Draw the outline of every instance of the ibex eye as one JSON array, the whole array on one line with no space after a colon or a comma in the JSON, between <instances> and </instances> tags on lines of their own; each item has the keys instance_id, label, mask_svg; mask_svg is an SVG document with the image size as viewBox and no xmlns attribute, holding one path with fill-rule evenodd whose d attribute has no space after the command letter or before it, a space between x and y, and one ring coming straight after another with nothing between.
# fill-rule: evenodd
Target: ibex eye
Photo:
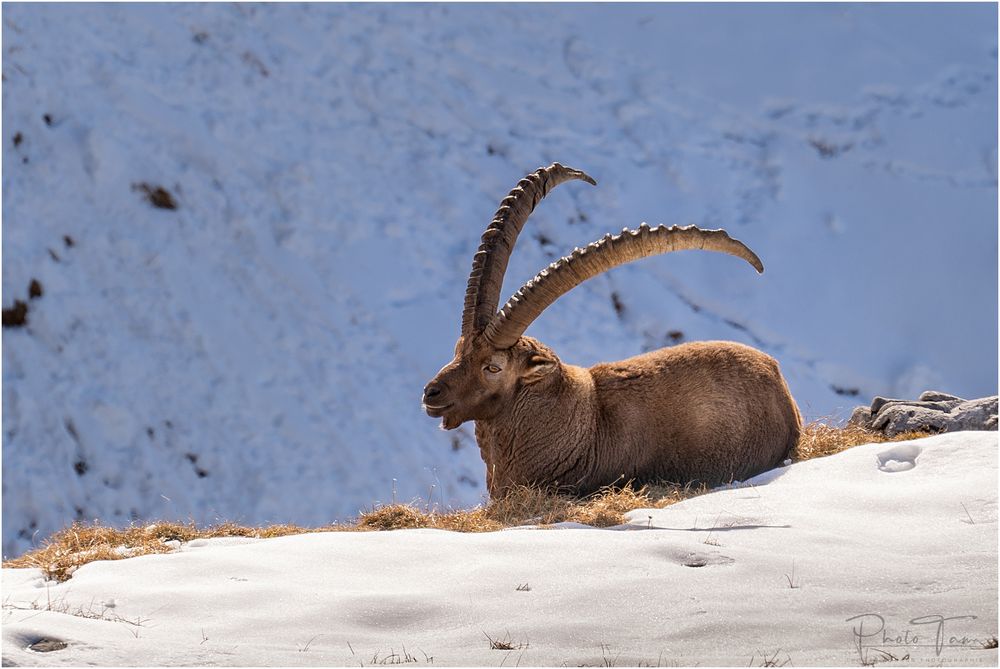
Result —
<instances>
[{"instance_id":1,"label":"ibex eye","mask_svg":"<svg viewBox=\"0 0 1000 669\"><path fill-rule=\"evenodd\" d=\"M501 372L501 368L495 365L486 365L485 370L487 371L494 374Z\"/></svg>"}]
</instances>

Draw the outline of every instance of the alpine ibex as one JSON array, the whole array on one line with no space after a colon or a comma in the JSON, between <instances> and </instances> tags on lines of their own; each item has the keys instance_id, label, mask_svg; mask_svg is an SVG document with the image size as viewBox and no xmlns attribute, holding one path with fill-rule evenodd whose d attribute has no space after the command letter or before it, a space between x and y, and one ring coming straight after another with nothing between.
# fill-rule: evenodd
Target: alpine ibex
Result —
<instances>
[{"instance_id":1,"label":"alpine ibex","mask_svg":"<svg viewBox=\"0 0 1000 669\"><path fill-rule=\"evenodd\" d=\"M802 418L774 359L759 350L733 342L695 342L664 348L618 362L598 364L588 369L562 363L550 348L522 333L550 304L581 282L622 264L651 255L687 249L704 249L741 257L762 273L764 265L750 249L721 230L643 225L615 236L609 235L553 263L518 290L498 313L497 307L504 274L517 237L535 206L554 187L574 178L597 185L586 173L556 163L524 177L502 202L475 255L466 293L461 332L453 361L446 365L423 390L423 405L429 416L442 418L442 427L450 430L471 419L486 468L488 493L496 497L515 485L543 486L582 496L616 483L663 481L715 484L744 479L777 466L798 440Z\"/></svg>"}]
</instances>

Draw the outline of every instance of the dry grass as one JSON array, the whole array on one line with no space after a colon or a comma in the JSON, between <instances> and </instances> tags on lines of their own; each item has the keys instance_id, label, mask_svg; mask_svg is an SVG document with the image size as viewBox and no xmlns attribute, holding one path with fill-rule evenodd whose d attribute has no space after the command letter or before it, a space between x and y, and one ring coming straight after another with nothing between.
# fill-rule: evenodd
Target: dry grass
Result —
<instances>
[{"instance_id":1,"label":"dry grass","mask_svg":"<svg viewBox=\"0 0 1000 669\"><path fill-rule=\"evenodd\" d=\"M661 508L705 492L707 488L664 484L646 486L636 489L630 486L608 488L586 499L576 499L534 488L519 487L506 496L469 510L440 511L435 509L421 509L411 504L394 504L377 507L360 515L355 523L313 528L284 525L249 527L228 523L202 528L193 524L159 523L118 529L77 523L53 535L39 548L2 564L7 568L40 568L51 580L66 581L79 566L97 560L112 560L173 551L177 542L187 542L195 539L237 536L267 538L323 531L377 531L417 528L429 528L461 532L488 532L526 524L546 526L562 522L575 522L597 527L622 525L626 512L641 508ZM820 423L805 425L799 444L789 456L794 462L830 455L865 443L895 441L930 436L923 433L908 433L892 438L854 426L839 428Z\"/></svg>"},{"instance_id":2,"label":"dry grass","mask_svg":"<svg viewBox=\"0 0 1000 669\"><path fill-rule=\"evenodd\" d=\"M256 528L229 523L198 529L194 524L181 524L168 522L116 529L93 524L75 523L51 536L41 547L22 556L2 563L4 568L40 568L50 580L66 581L79 566L97 560L112 560L173 551L177 545L171 542L186 542L201 538L230 537L238 536L267 538L318 531L329 528L310 529L289 525L278 525Z\"/></svg>"},{"instance_id":3,"label":"dry grass","mask_svg":"<svg viewBox=\"0 0 1000 669\"><path fill-rule=\"evenodd\" d=\"M706 491L704 487L683 487L671 485L642 486L637 490L629 486L604 489L595 495L582 499L559 495L535 488L517 487L504 497L492 500L485 507L445 512L419 510L411 505L397 504L379 507L362 515L353 529L366 530L386 530L416 528L430 528L462 532L488 532L525 524L548 525L563 522L575 522L598 527L607 527L623 524L625 513L638 508L660 508Z\"/></svg>"},{"instance_id":4,"label":"dry grass","mask_svg":"<svg viewBox=\"0 0 1000 669\"><path fill-rule=\"evenodd\" d=\"M795 462L832 455L862 444L901 441L926 437L932 435L922 432L909 432L887 438L882 432L874 432L855 425L840 427L831 426L822 422L814 422L804 426L799 442L790 455L791 460Z\"/></svg>"},{"instance_id":5,"label":"dry grass","mask_svg":"<svg viewBox=\"0 0 1000 669\"><path fill-rule=\"evenodd\" d=\"M239 536L266 538L325 531L380 531L400 529L429 528L462 532L488 532L525 524L549 525L561 522L577 522L601 528L624 523L624 513L637 508L659 508L702 492L702 488L683 488L676 486L647 486L635 491L631 487L608 489L582 500L525 487L518 488L505 497L472 509L447 511L422 510L412 504L396 504L381 506L362 514L355 523L308 528L291 525L275 525L264 527L247 527L232 523L200 528L193 524L161 523L117 529L94 524L77 523L53 535L39 548L2 564L6 568L40 568L48 579L62 581L69 579L78 567L96 560L114 560L173 551L178 542L188 542L196 539Z\"/></svg>"}]
</instances>

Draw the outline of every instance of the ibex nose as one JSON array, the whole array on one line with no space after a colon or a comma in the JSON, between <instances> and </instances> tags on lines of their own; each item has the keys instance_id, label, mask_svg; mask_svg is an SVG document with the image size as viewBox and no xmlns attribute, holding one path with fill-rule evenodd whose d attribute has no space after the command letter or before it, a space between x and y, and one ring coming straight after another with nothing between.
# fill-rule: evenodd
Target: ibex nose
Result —
<instances>
[{"instance_id":1,"label":"ibex nose","mask_svg":"<svg viewBox=\"0 0 1000 669\"><path fill-rule=\"evenodd\" d=\"M431 400L440 395L442 391L441 385L435 382L431 382L425 387L423 397L424 402L426 403Z\"/></svg>"}]
</instances>

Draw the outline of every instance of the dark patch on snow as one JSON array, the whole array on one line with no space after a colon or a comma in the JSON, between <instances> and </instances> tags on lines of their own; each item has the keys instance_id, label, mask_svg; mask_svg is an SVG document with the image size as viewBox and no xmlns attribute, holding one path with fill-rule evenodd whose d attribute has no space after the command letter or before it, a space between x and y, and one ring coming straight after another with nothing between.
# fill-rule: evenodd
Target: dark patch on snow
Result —
<instances>
[{"instance_id":1,"label":"dark patch on snow","mask_svg":"<svg viewBox=\"0 0 1000 669\"><path fill-rule=\"evenodd\" d=\"M702 307L685 296L679 293L674 293L678 298L695 313L698 313L702 311Z\"/></svg>"},{"instance_id":2,"label":"dark patch on snow","mask_svg":"<svg viewBox=\"0 0 1000 669\"><path fill-rule=\"evenodd\" d=\"M761 349L769 347L768 343L750 331L748 326L742 323L729 319L721 319L725 324L735 329L746 333L754 344Z\"/></svg>"},{"instance_id":3,"label":"dark patch on snow","mask_svg":"<svg viewBox=\"0 0 1000 669\"><path fill-rule=\"evenodd\" d=\"M171 210L176 210L178 205L173 195L162 186L154 186L144 182L141 182L132 184L132 190L143 193L148 202L157 208Z\"/></svg>"},{"instance_id":4,"label":"dark patch on snow","mask_svg":"<svg viewBox=\"0 0 1000 669\"><path fill-rule=\"evenodd\" d=\"M76 443L79 444L80 440L78 432L75 427L75 425L70 417L69 418L64 419L64 426L67 432Z\"/></svg>"},{"instance_id":5,"label":"dark patch on snow","mask_svg":"<svg viewBox=\"0 0 1000 669\"><path fill-rule=\"evenodd\" d=\"M28 305L24 302L20 300L15 300L13 306L2 310L2 327L6 328L11 327L24 327L27 323Z\"/></svg>"},{"instance_id":6,"label":"dark patch on snow","mask_svg":"<svg viewBox=\"0 0 1000 669\"><path fill-rule=\"evenodd\" d=\"M18 535L19 538L29 540L33 540L35 533L37 529L37 521L32 520L27 528L23 528L19 530Z\"/></svg>"},{"instance_id":7,"label":"dark patch on snow","mask_svg":"<svg viewBox=\"0 0 1000 669\"><path fill-rule=\"evenodd\" d=\"M509 147L505 143L494 138L494 139L489 140L486 146L486 151L489 156L497 156L503 158L509 158Z\"/></svg>"},{"instance_id":8,"label":"dark patch on snow","mask_svg":"<svg viewBox=\"0 0 1000 669\"><path fill-rule=\"evenodd\" d=\"M261 76L267 78L270 73L268 69L260 59L252 51L245 51L242 56L242 60L248 65L256 69Z\"/></svg>"},{"instance_id":9,"label":"dark patch on snow","mask_svg":"<svg viewBox=\"0 0 1000 669\"><path fill-rule=\"evenodd\" d=\"M818 153L821 158L828 159L836 157L848 151L853 147L853 143L837 144L818 138L810 138L809 143Z\"/></svg>"},{"instance_id":10,"label":"dark patch on snow","mask_svg":"<svg viewBox=\"0 0 1000 669\"><path fill-rule=\"evenodd\" d=\"M548 236L541 232L537 232L534 237L539 244L544 247L553 245L553 241Z\"/></svg>"},{"instance_id":11,"label":"dark patch on snow","mask_svg":"<svg viewBox=\"0 0 1000 669\"><path fill-rule=\"evenodd\" d=\"M643 337L642 352L647 352L667 347L676 345L684 341L685 335L683 331L676 329L672 329L665 332L657 331L643 331Z\"/></svg>"},{"instance_id":12,"label":"dark patch on snow","mask_svg":"<svg viewBox=\"0 0 1000 669\"><path fill-rule=\"evenodd\" d=\"M89 469L89 464L85 460L81 459L75 462L73 466L74 470L78 476L84 476Z\"/></svg>"},{"instance_id":13,"label":"dark patch on snow","mask_svg":"<svg viewBox=\"0 0 1000 669\"><path fill-rule=\"evenodd\" d=\"M2 327L7 328L12 328L23 327L27 325L29 308L27 303L16 298L13 304L10 308L4 308L2 311ZM41 284L37 280L32 279L29 285L28 290L29 299L40 298L43 292Z\"/></svg>"},{"instance_id":14,"label":"dark patch on snow","mask_svg":"<svg viewBox=\"0 0 1000 669\"><path fill-rule=\"evenodd\" d=\"M196 475L200 478L205 478L209 476L209 472L201 467L195 466L194 468ZM194 453L189 452L185 454L185 458L194 465L198 465L197 464L199 457L198 455Z\"/></svg>"},{"instance_id":15,"label":"dark patch on snow","mask_svg":"<svg viewBox=\"0 0 1000 669\"><path fill-rule=\"evenodd\" d=\"M23 140L23 136L21 132L16 132L13 136L13 144L15 148L21 144Z\"/></svg>"},{"instance_id":16,"label":"dark patch on snow","mask_svg":"<svg viewBox=\"0 0 1000 669\"><path fill-rule=\"evenodd\" d=\"M835 384L831 384L830 387L835 393L842 396L855 397L860 394L860 389L856 387L845 387L839 386Z\"/></svg>"},{"instance_id":17,"label":"dark patch on snow","mask_svg":"<svg viewBox=\"0 0 1000 669\"><path fill-rule=\"evenodd\" d=\"M611 294L612 305L619 319L623 321L626 308L619 295L615 290Z\"/></svg>"}]
</instances>

